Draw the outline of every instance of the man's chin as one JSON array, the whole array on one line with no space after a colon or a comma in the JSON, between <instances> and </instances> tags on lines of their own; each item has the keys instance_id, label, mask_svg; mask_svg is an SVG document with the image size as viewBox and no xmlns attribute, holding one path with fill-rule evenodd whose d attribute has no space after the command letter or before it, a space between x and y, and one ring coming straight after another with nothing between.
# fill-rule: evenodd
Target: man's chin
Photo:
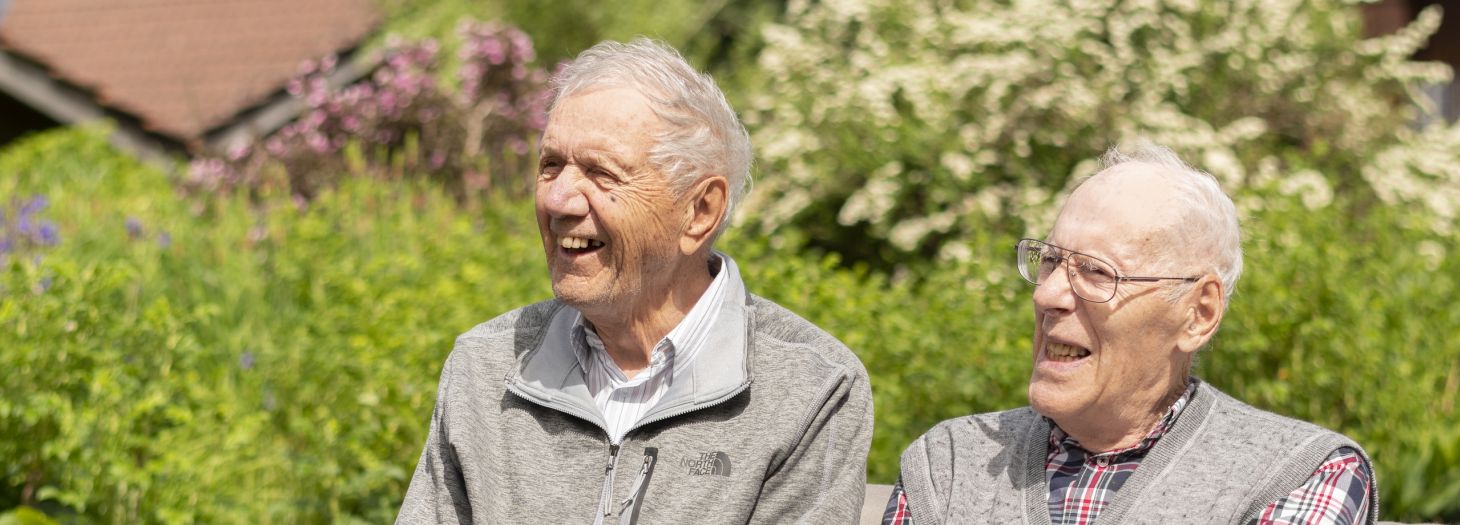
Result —
<instances>
[{"instance_id":1,"label":"man's chin","mask_svg":"<svg viewBox=\"0 0 1460 525\"><path fill-rule=\"evenodd\" d=\"M552 286L553 295L559 301L567 305L575 308L581 310L585 307L591 307L594 302L590 294L583 290L581 286L577 286L563 283L555 279Z\"/></svg>"},{"instance_id":2,"label":"man's chin","mask_svg":"<svg viewBox=\"0 0 1460 525\"><path fill-rule=\"evenodd\" d=\"M1030 407L1039 414L1052 419L1059 420L1080 414L1085 410L1083 403L1077 402L1078 394L1060 386L1036 381L1031 383L1028 392L1028 398Z\"/></svg>"},{"instance_id":3,"label":"man's chin","mask_svg":"<svg viewBox=\"0 0 1460 525\"><path fill-rule=\"evenodd\" d=\"M554 296L557 300L591 317L604 311L613 309L613 301L608 298L608 294L601 290L591 289L580 284L572 284L560 283L555 281L552 288Z\"/></svg>"}]
</instances>

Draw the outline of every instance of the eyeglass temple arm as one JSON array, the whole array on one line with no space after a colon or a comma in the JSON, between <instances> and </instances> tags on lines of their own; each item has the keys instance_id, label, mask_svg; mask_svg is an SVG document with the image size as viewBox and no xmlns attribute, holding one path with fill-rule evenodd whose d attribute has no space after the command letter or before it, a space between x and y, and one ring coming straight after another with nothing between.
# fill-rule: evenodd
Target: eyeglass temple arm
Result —
<instances>
[{"instance_id":1,"label":"eyeglass temple arm","mask_svg":"<svg viewBox=\"0 0 1460 525\"><path fill-rule=\"evenodd\" d=\"M1200 277L1135 277L1123 276L1118 279L1123 282L1154 282L1164 280L1179 280L1187 282L1194 282L1200 280Z\"/></svg>"}]
</instances>

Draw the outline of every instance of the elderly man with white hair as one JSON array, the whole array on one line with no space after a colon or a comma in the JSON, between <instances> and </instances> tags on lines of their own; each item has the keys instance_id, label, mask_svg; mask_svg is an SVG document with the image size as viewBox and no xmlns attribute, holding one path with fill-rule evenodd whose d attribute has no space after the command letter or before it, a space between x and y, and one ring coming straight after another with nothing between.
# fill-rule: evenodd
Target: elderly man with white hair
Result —
<instances>
[{"instance_id":1,"label":"elderly man with white hair","mask_svg":"<svg viewBox=\"0 0 1460 525\"><path fill-rule=\"evenodd\" d=\"M900 478L883 519L885 524L992 523L1061 524L1120 523L1227 523L1340 524L1376 522L1378 503L1370 461L1358 444L1335 432L1248 406L1190 375L1195 357L1217 332L1243 264L1236 208L1211 176L1189 168L1167 149L1146 145L1127 155L1114 150L1105 156L1104 169L1078 186L1067 200L1047 238L1021 240L1016 247L1018 272L1034 286L1033 370L1028 391L1030 407L952 419L934 427L903 452Z\"/></svg>"},{"instance_id":2,"label":"elderly man with white hair","mask_svg":"<svg viewBox=\"0 0 1460 525\"><path fill-rule=\"evenodd\" d=\"M851 523L860 511L873 421L866 369L843 344L795 314L748 292L734 259L711 248L747 189L751 154L748 135L718 87L667 46L641 38L627 44L606 41L582 53L553 78L554 98L540 145L536 213L555 298L506 313L461 335L443 369L428 437L396 523Z\"/></svg>"}]
</instances>

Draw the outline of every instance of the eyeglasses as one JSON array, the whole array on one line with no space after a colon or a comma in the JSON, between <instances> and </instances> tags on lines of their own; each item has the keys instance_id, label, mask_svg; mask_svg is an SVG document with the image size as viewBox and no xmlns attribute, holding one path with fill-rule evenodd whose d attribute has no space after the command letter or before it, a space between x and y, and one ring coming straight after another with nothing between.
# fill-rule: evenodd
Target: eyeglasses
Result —
<instances>
[{"instance_id":1,"label":"eyeglasses","mask_svg":"<svg viewBox=\"0 0 1460 525\"><path fill-rule=\"evenodd\" d=\"M1165 280L1177 280L1187 282L1196 282L1201 277L1148 277L1122 276L1113 265L1099 258L1032 239L1021 239L1016 246L1019 274L1027 281L1037 286L1049 278L1061 264L1065 264L1068 273L1067 277L1075 294L1083 300L1093 303L1104 303L1114 298L1118 284L1122 282L1155 282Z\"/></svg>"}]
</instances>

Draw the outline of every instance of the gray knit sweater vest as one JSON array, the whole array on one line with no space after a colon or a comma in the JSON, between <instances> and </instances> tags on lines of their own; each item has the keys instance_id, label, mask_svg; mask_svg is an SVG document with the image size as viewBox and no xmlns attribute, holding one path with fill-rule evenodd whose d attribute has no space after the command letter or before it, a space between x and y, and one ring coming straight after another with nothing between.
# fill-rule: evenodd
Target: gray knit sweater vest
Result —
<instances>
[{"instance_id":1,"label":"gray knit sweater vest","mask_svg":"<svg viewBox=\"0 0 1460 525\"><path fill-rule=\"evenodd\" d=\"M1248 523L1265 507L1304 483L1334 450L1347 446L1359 451L1373 480L1372 464L1359 445L1341 435L1311 424L1260 410L1227 396L1210 385L1202 382L1169 433L1160 439L1097 520L1106 524L1147 523ZM912 517L918 525L980 523L1050 524L1045 464L1051 427L1046 420L1027 407L1008 411L968 416L942 422L917 440L902 454L901 474ZM1375 523L1379 512L1376 484L1371 482L1367 524Z\"/></svg>"}]
</instances>

